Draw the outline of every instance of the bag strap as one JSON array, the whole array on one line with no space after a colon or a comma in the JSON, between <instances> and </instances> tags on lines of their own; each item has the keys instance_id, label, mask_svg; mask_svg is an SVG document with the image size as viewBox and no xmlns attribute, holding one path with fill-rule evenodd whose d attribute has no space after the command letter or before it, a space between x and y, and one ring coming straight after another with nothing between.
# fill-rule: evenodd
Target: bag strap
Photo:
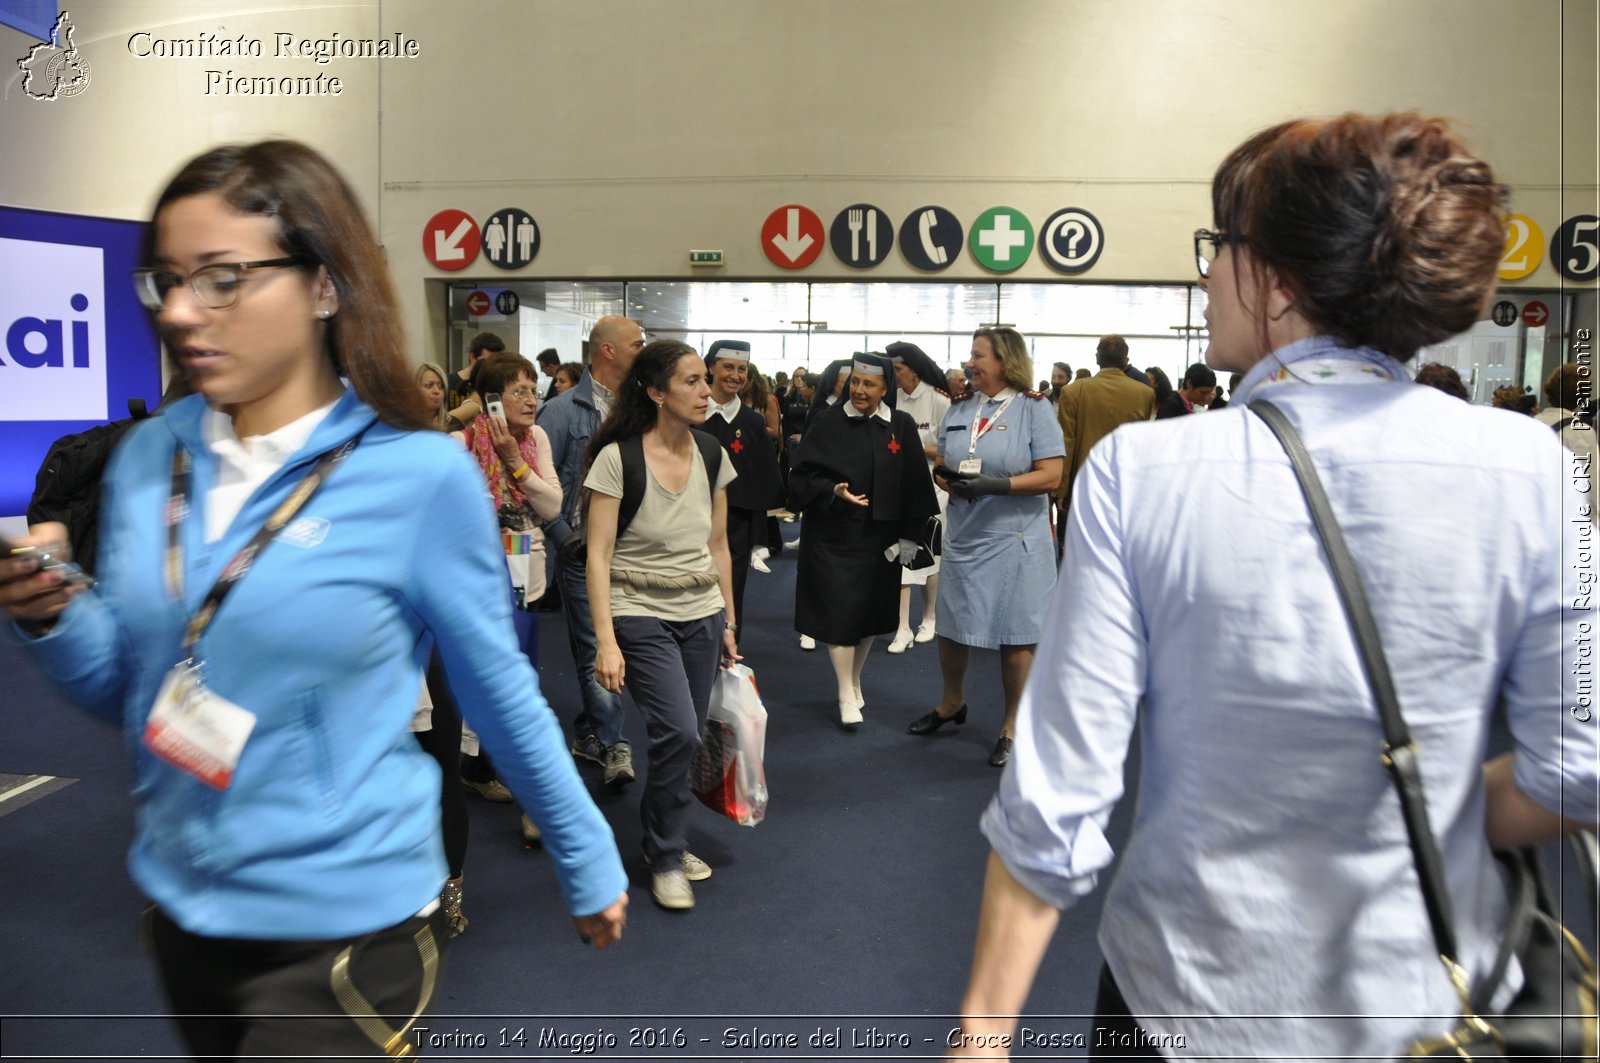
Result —
<instances>
[{"instance_id":1,"label":"bag strap","mask_svg":"<svg viewBox=\"0 0 1600 1063\"><path fill-rule=\"evenodd\" d=\"M647 470L642 434L618 442L622 467L623 493L620 503L616 535L616 541L620 539L641 508L647 485ZM697 429L691 429L691 434L699 448L706 469L711 495L714 499L722 454L721 443L713 436Z\"/></svg>"},{"instance_id":2,"label":"bag strap","mask_svg":"<svg viewBox=\"0 0 1600 1063\"><path fill-rule=\"evenodd\" d=\"M691 428L691 434L699 448L707 476L709 492L713 502L723 457L723 448L721 442L709 432Z\"/></svg>"},{"instance_id":3,"label":"bag strap","mask_svg":"<svg viewBox=\"0 0 1600 1063\"><path fill-rule=\"evenodd\" d=\"M642 505L645 491L647 466L644 455L642 436L633 436L618 442L622 466L623 492L620 504L615 540L620 540Z\"/></svg>"},{"instance_id":4,"label":"bag strap","mask_svg":"<svg viewBox=\"0 0 1600 1063\"><path fill-rule=\"evenodd\" d=\"M1400 710L1393 681L1360 577L1305 445L1282 410L1263 398L1249 402L1249 409L1263 419L1287 453L1323 545L1375 699L1384 730L1382 761L1396 788L1432 933L1441 955L1454 970L1459 971L1457 947L1442 860L1429 819L1418 764L1418 752ZM1457 985L1464 995L1466 986Z\"/></svg>"},{"instance_id":5,"label":"bag strap","mask_svg":"<svg viewBox=\"0 0 1600 1063\"><path fill-rule=\"evenodd\" d=\"M1575 418L1571 415L1554 423L1552 426L1553 431L1558 435L1572 423Z\"/></svg>"}]
</instances>

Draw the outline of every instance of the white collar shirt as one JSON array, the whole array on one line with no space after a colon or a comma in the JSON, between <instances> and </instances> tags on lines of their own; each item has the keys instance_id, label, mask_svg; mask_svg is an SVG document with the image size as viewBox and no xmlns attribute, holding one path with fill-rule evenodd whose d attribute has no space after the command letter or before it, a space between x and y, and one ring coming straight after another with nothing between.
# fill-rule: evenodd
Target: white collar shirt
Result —
<instances>
[{"instance_id":1,"label":"white collar shirt","mask_svg":"<svg viewBox=\"0 0 1600 1063\"><path fill-rule=\"evenodd\" d=\"M599 415L602 422L608 417L614 401L614 393L591 374L591 383L594 406Z\"/></svg>"},{"instance_id":2,"label":"white collar shirt","mask_svg":"<svg viewBox=\"0 0 1600 1063\"><path fill-rule=\"evenodd\" d=\"M887 403L880 401L872 416L886 423L892 423L892 412ZM843 406L845 415L850 418L857 419L867 416L855 408L854 403L844 402Z\"/></svg>"},{"instance_id":3,"label":"white collar shirt","mask_svg":"<svg viewBox=\"0 0 1600 1063\"><path fill-rule=\"evenodd\" d=\"M712 400L709 404L707 420L714 416L721 415L729 425L734 423L742 408L742 403L740 398L736 393L728 402L719 404Z\"/></svg>"},{"instance_id":4,"label":"white collar shirt","mask_svg":"<svg viewBox=\"0 0 1600 1063\"><path fill-rule=\"evenodd\" d=\"M202 422L202 432L206 445L218 459L217 478L205 498L205 533L208 544L221 538L251 495L292 456L299 451L336 404L336 400L270 433L240 439L235 433L231 417L215 408L208 408Z\"/></svg>"}]
</instances>

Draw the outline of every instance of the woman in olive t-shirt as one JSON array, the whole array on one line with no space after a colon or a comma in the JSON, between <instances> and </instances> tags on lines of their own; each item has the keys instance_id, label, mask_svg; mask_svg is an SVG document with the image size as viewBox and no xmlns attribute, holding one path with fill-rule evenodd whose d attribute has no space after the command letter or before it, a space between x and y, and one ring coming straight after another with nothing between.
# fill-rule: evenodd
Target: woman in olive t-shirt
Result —
<instances>
[{"instance_id":1,"label":"woman in olive t-shirt","mask_svg":"<svg viewBox=\"0 0 1600 1063\"><path fill-rule=\"evenodd\" d=\"M730 460L709 471L692 430L706 418L710 393L704 363L693 349L677 341L657 340L641 350L615 398L612 411L591 442L585 489L588 594L596 633L596 681L617 694L625 682L645 719L649 736L647 784L641 806L645 858L652 870L652 897L665 909L688 909L695 903L690 882L710 878L711 868L686 850L690 768L701 737L718 664L739 661L726 528L727 485L735 476ZM622 443L640 440L645 468L643 497L620 538L617 533L624 491Z\"/></svg>"}]
</instances>

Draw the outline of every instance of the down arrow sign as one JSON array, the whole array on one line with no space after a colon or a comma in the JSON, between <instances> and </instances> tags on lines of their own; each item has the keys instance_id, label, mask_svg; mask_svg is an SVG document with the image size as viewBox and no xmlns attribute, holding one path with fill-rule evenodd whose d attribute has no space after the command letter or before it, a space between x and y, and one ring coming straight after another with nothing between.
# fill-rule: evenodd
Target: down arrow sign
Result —
<instances>
[{"instance_id":1,"label":"down arrow sign","mask_svg":"<svg viewBox=\"0 0 1600 1063\"><path fill-rule=\"evenodd\" d=\"M812 211L800 205L787 205L772 212L765 221L762 230L763 249L774 264L787 269L798 269L808 265L818 257L822 248L823 230L821 219Z\"/></svg>"}]
</instances>

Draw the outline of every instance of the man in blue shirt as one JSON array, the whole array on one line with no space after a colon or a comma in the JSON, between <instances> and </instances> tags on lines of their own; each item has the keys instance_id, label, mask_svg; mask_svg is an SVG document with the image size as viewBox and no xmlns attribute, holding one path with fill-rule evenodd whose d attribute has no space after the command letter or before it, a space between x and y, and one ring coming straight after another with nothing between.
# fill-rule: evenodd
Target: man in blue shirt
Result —
<instances>
[{"instance_id":1,"label":"man in blue shirt","mask_svg":"<svg viewBox=\"0 0 1600 1063\"><path fill-rule=\"evenodd\" d=\"M552 457L563 492L562 514L545 529L548 537L558 546L570 536L580 519L580 501L588 442L610 410L614 396L644 344L642 328L636 322L618 315L600 318L590 333L588 348L589 363L578 384L543 405L536 421L549 437ZM605 784L619 790L635 780L630 745L622 739L623 709L620 697L602 688L595 679L596 642L583 565L570 564L563 558L557 562L557 572L567 612L569 643L577 673L582 706L574 722L573 755L603 765Z\"/></svg>"}]
</instances>

